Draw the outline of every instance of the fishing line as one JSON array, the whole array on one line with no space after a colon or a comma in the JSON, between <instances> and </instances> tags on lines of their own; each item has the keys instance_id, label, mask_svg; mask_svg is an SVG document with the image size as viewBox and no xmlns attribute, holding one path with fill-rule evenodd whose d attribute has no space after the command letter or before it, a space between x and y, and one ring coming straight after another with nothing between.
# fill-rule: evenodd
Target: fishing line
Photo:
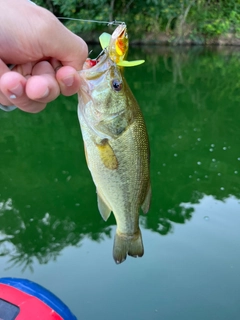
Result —
<instances>
[{"instance_id":1,"label":"fishing line","mask_svg":"<svg viewBox=\"0 0 240 320\"><path fill-rule=\"evenodd\" d=\"M68 20L84 22L95 23L103 24L107 24L107 26L125 25L127 24L123 21L119 21L115 20L109 22L109 21L91 20L82 19L76 18L60 17L56 17L60 20ZM16 66L12 64L13 65L8 65L9 69L11 70ZM104 50L98 55L97 59L103 54ZM90 55L92 51L90 51L89 54ZM1 109L1 104L0 107Z\"/></svg>"},{"instance_id":2,"label":"fishing line","mask_svg":"<svg viewBox=\"0 0 240 320\"><path fill-rule=\"evenodd\" d=\"M64 20L70 20L84 22L94 23L107 24L108 26L115 25L113 26L118 25L125 25L125 22L115 20L110 22L106 21L94 20L89 20L74 18L60 17L56 17L61 20L63 19Z\"/></svg>"}]
</instances>

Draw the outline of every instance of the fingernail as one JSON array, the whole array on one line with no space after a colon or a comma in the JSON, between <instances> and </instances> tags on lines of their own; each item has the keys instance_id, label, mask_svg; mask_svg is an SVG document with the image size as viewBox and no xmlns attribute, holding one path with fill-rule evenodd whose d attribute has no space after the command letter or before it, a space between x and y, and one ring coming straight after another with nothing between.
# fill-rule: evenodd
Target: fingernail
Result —
<instances>
[{"instance_id":1,"label":"fingernail","mask_svg":"<svg viewBox=\"0 0 240 320\"><path fill-rule=\"evenodd\" d=\"M40 98L45 98L49 95L50 91L48 88L47 88L45 92Z\"/></svg>"},{"instance_id":2,"label":"fingernail","mask_svg":"<svg viewBox=\"0 0 240 320\"><path fill-rule=\"evenodd\" d=\"M72 86L74 81L74 76L71 75L71 76L66 77L62 79L63 84L68 87Z\"/></svg>"},{"instance_id":3,"label":"fingernail","mask_svg":"<svg viewBox=\"0 0 240 320\"><path fill-rule=\"evenodd\" d=\"M10 94L10 99L16 99L17 97L21 97L21 96L23 93L23 88L22 84L18 83L20 84L18 84L14 87L9 90Z\"/></svg>"}]
</instances>

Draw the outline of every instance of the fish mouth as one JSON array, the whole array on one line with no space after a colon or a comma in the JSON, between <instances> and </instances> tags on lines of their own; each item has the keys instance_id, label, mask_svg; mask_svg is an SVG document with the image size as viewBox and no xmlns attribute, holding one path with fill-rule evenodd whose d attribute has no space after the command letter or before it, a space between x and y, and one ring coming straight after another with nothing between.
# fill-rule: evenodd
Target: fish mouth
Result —
<instances>
[{"instance_id":1,"label":"fish mouth","mask_svg":"<svg viewBox=\"0 0 240 320\"><path fill-rule=\"evenodd\" d=\"M110 68L114 63L109 57L108 52L104 50L103 49L102 55L97 57L96 59L89 59L91 58L86 59L85 64L84 62L83 68L79 73L81 80L81 85L80 89L78 93L81 98L82 102L86 105L88 102L92 100L92 95L91 97L92 90L95 85L94 83L100 82L101 78Z\"/></svg>"},{"instance_id":2,"label":"fish mouth","mask_svg":"<svg viewBox=\"0 0 240 320\"><path fill-rule=\"evenodd\" d=\"M91 93L91 82L88 81L91 80L96 80L101 77L102 74L108 70L109 66L108 64L104 65L107 60L108 56L105 52L101 57L94 59L87 58L85 62L84 63L83 68L80 72L79 70L79 74L81 81L81 85L78 94L82 101L85 105L90 101L92 100Z\"/></svg>"},{"instance_id":3,"label":"fish mouth","mask_svg":"<svg viewBox=\"0 0 240 320\"><path fill-rule=\"evenodd\" d=\"M85 62L84 63L83 68L79 73L80 76L84 79L89 80L93 80L98 78L99 77L109 69L114 63L110 58L108 52L104 49L99 56L95 59L93 59L87 58Z\"/></svg>"}]
</instances>

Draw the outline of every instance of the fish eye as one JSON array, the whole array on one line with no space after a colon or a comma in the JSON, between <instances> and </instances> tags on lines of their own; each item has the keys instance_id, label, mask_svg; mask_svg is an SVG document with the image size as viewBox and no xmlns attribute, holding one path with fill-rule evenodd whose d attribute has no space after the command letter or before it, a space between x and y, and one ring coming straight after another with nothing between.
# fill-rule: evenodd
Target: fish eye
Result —
<instances>
[{"instance_id":1,"label":"fish eye","mask_svg":"<svg viewBox=\"0 0 240 320\"><path fill-rule=\"evenodd\" d=\"M112 88L116 91L120 91L122 88L122 82L118 81L120 80L115 79L113 80L112 81Z\"/></svg>"}]
</instances>

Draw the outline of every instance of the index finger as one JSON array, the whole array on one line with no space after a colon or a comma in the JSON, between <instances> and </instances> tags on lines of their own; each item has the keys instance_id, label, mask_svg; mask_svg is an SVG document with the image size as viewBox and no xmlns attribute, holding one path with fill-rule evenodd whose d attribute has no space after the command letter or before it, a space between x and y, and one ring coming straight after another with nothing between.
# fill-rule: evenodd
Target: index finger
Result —
<instances>
[{"instance_id":1,"label":"index finger","mask_svg":"<svg viewBox=\"0 0 240 320\"><path fill-rule=\"evenodd\" d=\"M54 16L51 13L49 18L50 18L52 26L50 27L49 24L43 24L43 27L46 28L41 34L45 34L44 46L42 47L43 53L45 57L51 57L55 58L61 62L63 66L71 66L77 70L81 70L84 63L88 55L88 48L86 42L80 37L76 35L69 30ZM49 33L49 28L51 31Z\"/></svg>"}]
</instances>

